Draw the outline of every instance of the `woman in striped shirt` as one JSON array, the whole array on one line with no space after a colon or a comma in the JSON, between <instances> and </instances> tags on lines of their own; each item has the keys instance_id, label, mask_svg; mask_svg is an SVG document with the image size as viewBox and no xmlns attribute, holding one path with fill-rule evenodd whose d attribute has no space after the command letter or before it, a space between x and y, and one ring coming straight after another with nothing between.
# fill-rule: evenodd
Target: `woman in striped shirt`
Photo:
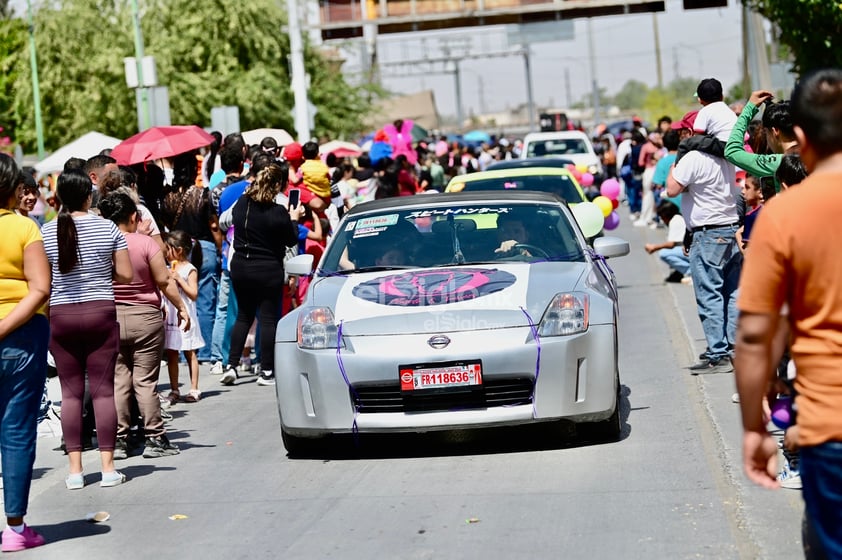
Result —
<instances>
[{"instance_id":1,"label":"woman in striped shirt","mask_svg":"<svg viewBox=\"0 0 842 560\"><path fill-rule=\"evenodd\" d=\"M88 176L77 170L68 170L59 175L56 193L62 204L57 219L46 224L42 231L45 249L52 271L50 310L51 339L50 350L55 359L62 391L62 425L69 462L69 475L66 480L67 489L81 489L84 485L82 466L82 405L86 373L95 413L97 438L101 456L102 474L101 487L116 486L125 481L125 476L114 468L113 457L117 424L114 390L115 364L118 352L119 334L112 282L129 283L134 276L125 239L114 223L89 213L93 187Z\"/></svg>"}]
</instances>

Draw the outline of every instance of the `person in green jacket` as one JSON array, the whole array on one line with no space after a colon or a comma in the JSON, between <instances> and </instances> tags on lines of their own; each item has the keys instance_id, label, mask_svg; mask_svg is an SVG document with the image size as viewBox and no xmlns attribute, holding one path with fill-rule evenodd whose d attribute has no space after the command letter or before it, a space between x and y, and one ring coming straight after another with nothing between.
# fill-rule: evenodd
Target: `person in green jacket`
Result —
<instances>
[{"instance_id":1,"label":"person in green jacket","mask_svg":"<svg viewBox=\"0 0 842 560\"><path fill-rule=\"evenodd\" d=\"M763 90L758 90L753 92L733 128L725 147L724 156L727 161L757 177L774 177L783 154L798 153L798 144L793 130L788 101L771 103L773 93ZM745 134L749 124L757 113L761 104L769 101L763 114L762 123L767 135L767 144L776 153L770 154L754 154L746 151L744 145ZM775 190L780 192L780 184L775 177Z\"/></svg>"}]
</instances>

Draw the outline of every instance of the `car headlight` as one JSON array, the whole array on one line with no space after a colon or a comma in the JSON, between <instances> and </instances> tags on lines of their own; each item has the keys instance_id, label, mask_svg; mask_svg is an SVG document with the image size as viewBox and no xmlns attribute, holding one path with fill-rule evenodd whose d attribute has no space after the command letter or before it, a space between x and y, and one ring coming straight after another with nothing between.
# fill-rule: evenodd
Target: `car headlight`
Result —
<instances>
[{"instance_id":1,"label":"car headlight","mask_svg":"<svg viewBox=\"0 0 842 560\"><path fill-rule=\"evenodd\" d=\"M337 347L338 337L338 331L332 310L327 307L313 307L302 312L298 318L297 341L299 347L305 349L328 349Z\"/></svg>"},{"instance_id":2,"label":"car headlight","mask_svg":"<svg viewBox=\"0 0 842 560\"><path fill-rule=\"evenodd\" d=\"M583 332L588 329L589 321L589 296L582 292L558 293L550 303L543 315L538 331L540 336L564 336Z\"/></svg>"}]
</instances>

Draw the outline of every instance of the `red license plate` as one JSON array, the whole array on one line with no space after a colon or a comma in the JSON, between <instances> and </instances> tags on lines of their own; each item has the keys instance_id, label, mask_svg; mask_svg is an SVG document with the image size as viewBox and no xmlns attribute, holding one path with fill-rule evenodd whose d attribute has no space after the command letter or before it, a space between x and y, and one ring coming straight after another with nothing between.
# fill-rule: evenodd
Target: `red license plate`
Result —
<instances>
[{"instance_id":1,"label":"red license plate","mask_svg":"<svg viewBox=\"0 0 842 560\"><path fill-rule=\"evenodd\" d=\"M402 391L415 391L431 389L440 389L476 386L482 385L481 363L467 363L465 364L447 365L427 367L401 367L399 371Z\"/></svg>"}]
</instances>

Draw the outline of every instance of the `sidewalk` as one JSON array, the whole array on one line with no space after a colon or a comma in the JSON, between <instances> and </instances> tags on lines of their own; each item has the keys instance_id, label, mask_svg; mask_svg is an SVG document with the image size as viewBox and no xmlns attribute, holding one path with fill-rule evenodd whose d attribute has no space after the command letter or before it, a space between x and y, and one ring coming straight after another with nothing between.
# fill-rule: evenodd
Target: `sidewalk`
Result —
<instances>
[{"instance_id":1,"label":"sidewalk","mask_svg":"<svg viewBox=\"0 0 842 560\"><path fill-rule=\"evenodd\" d=\"M800 490L782 489L778 491L768 491L749 482L742 470L742 431L739 405L731 401L736 388L733 374L720 374L691 376L687 368L707 348L696 305L693 285L666 284L684 332L673 333L674 338L684 338L689 349L687 363L678 364L677 373L688 377L698 390L699 404L703 407L716 435L720 456L712 459L721 464L726 478L736 491L738 503L734 504L738 525L748 533L767 559L787 559L803 557L800 532L803 503ZM641 237L643 242L662 242L666 230L635 229L627 235L634 246ZM640 251L636 257L634 247L630 258L647 258L654 276L662 280L666 275L666 268L657 257ZM783 455L779 453L779 464L784 465Z\"/></svg>"}]
</instances>

